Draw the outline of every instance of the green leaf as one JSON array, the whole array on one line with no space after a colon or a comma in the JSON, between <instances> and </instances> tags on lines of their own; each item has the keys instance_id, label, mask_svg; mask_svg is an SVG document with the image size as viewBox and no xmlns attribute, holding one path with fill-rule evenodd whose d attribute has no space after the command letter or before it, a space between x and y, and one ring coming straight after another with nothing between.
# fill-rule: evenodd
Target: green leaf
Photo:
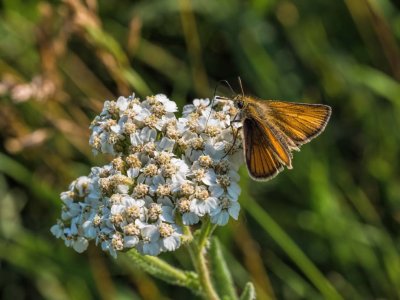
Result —
<instances>
[{"instance_id":1,"label":"green leaf","mask_svg":"<svg viewBox=\"0 0 400 300\"><path fill-rule=\"evenodd\" d=\"M254 286L251 282L248 282L245 287L241 296L240 295L240 300L249 300L256 299L256 294Z\"/></svg>"},{"instance_id":2,"label":"green leaf","mask_svg":"<svg viewBox=\"0 0 400 300\"><path fill-rule=\"evenodd\" d=\"M229 270L223 255L218 239L214 237L211 242L211 246L209 252L212 272L213 270L212 276L218 293L222 299L238 299L235 290L234 284Z\"/></svg>"},{"instance_id":3,"label":"green leaf","mask_svg":"<svg viewBox=\"0 0 400 300\"><path fill-rule=\"evenodd\" d=\"M125 257L129 258L133 264L142 270L166 282L171 284L185 287L191 290L196 294L200 294L201 290L197 275L193 272L188 271L184 271L180 269L174 267L162 260L156 257L147 255L143 255L139 253L136 249L132 249L126 252Z\"/></svg>"}]
</instances>

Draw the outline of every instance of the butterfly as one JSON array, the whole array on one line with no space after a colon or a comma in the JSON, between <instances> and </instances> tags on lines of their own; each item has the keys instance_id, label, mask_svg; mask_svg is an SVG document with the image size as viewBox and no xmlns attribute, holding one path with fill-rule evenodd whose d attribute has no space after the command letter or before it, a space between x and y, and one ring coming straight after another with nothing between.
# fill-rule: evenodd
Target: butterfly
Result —
<instances>
[{"instance_id":1,"label":"butterfly","mask_svg":"<svg viewBox=\"0 0 400 300\"><path fill-rule=\"evenodd\" d=\"M273 178L285 168L292 169L292 151L299 151L301 146L319 135L325 128L331 115L331 107L323 104L313 104L299 103L271 100L262 100L247 96L238 94L238 95L232 99L224 97L217 97L223 100L233 100L235 106L240 110L239 114L242 125L242 135L244 155L248 171L251 177L256 180L261 180L265 181Z\"/></svg>"}]
</instances>

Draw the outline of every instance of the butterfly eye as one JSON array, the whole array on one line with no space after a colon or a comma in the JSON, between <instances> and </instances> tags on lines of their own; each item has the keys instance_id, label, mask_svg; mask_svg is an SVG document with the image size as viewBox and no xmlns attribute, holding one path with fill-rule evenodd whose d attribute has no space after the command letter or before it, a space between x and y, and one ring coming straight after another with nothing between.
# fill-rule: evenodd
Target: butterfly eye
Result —
<instances>
[{"instance_id":1,"label":"butterfly eye","mask_svg":"<svg viewBox=\"0 0 400 300\"><path fill-rule=\"evenodd\" d=\"M241 109L244 107L244 102L242 100L238 100L237 102L237 106L240 110Z\"/></svg>"}]
</instances>

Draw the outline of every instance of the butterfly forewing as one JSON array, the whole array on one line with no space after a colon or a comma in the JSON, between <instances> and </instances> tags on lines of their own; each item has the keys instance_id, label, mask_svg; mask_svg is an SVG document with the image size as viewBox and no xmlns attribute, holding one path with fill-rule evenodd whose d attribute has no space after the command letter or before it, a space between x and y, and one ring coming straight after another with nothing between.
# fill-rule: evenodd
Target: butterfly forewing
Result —
<instances>
[{"instance_id":1,"label":"butterfly forewing","mask_svg":"<svg viewBox=\"0 0 400 300\"><path fill-rule=\"evenodd\" d=\"M280 160L279 160L262 124L253 119L247 118L243 121L243 134L244 148L246 163L249 172L252 177L259 180L266 180L271 178L278 174L283 169L283 165Z\"/></svg>"},{"instance_id":2,"label":"butterfly forewing","mask_svg":"<svg viewBox=\"0 0 400 300\"><path fill-rule=\"evenodd\" d=\"M331 114L331 108L328 106L320 104L311 104L297 103L278 101L266 101L264 105L267 105L266 116L268 121L278 128L297 145L301 145L308 142L313 138L320 134L324 129L328 121Z\"/></svg>"}]
</instances>

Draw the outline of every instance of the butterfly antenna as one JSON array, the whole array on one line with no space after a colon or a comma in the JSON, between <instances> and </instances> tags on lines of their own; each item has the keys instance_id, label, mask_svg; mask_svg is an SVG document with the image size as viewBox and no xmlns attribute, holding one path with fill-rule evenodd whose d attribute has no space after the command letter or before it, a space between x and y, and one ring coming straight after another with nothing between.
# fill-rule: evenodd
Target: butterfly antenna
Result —
<instances>
[{"instance_id":1,"label":"butterfly antenna","mask_svg":"<svg viewBox=\"0 0 400 300\"><path fill-rule=\"evenodd\" d=\"M217 89L219 85L223 80L219 80L216 85L214 89L214 93L210 104L210 112L206 121L205 128L207 125L212 112L212 108L214 103L214 100L216 96Z\"/></svg>"},{"instance_id":2,"label":"butterfly antenna","mask_svg":"<svg viewBox=\"0 0 400 300\"><path fill-rule=\"evenodd\" d=\"M233 96L236 94L232 87L227 80L221 80L218 82L223 82L224 83L228 86L232 93L232 97Z\"/></svg>"},{"instance_id":3,"label":"butterfly antenna","mask_svg":"<svg viewBox=\"0 0 400 300\"><path fill-rule=\"evenodd\" d=\"M238 78L239 83L242 93L243 99L245 96L242 83L240 76Z\"/></svg>"},{"instance_id":4,"label":"butterfly antenna","mask_svg":"<svg viewBox=\"0 0 400 300\"><path fill-rule=\"evenodd\" d=\"M216 95L217 89L220 83L224 83L228 86L231 91L234 97L235 93L235 92L232 87L227 80L219 80L216 85L214 90L214 94L211 101L210 106L212 109ZM208 121L211 115L211 110L210 112L206 122L206 127L208 122ZM224 99L224 97L219 97L222 99Z\"/></svg>"}]
</instances>

